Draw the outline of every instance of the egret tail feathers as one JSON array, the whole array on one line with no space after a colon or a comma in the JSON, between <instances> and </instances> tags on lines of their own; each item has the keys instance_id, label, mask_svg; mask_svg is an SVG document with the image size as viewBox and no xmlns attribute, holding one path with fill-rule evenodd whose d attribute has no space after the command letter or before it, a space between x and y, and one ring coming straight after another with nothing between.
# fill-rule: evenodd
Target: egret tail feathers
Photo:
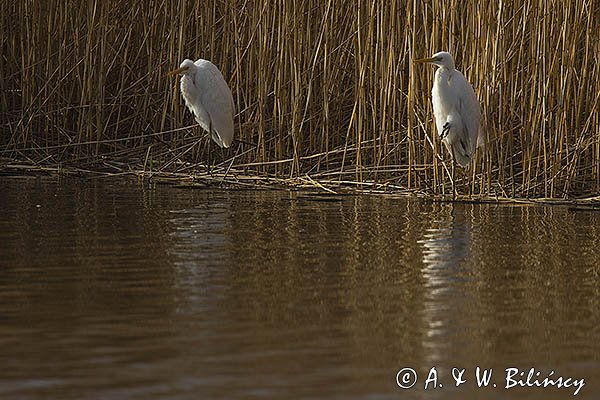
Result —
<instances>
[{"instance_id":1,"label":"egret tail feathers","mask_svg":"<svg viewBox=\"0 0 600 400\"><path fill-rule=\"evenodd\" d=\"M229 143L223 140L217 131L213 129L211 132L211 137L214 142L220 147L222 148L224 147L228 149L231 143Z\"/></svg>"},{"instance_id":2,"label":"egret tail feathers","mask_svg":"<svg viewBox=\"0 0 600 400\"><path fill-rule=\"evenodd\" d=\"M472 157L472 155L464 151L460 144L455 143L452 147L452 152L454 160L462 167L466 167L471 161Z\"/></svg>"},{"instance_id":3,"label":"egret tail feathers","mask_svg":"<svg viewBox=\"0 0 600 400\"><path fill-rule=\"evenodd\" d=\"M466 167L471 161L473 152L469 150L470 148L469 144L464 142L463 139L459 139L453 136L453 141L448 140L449 136L442 140L451 154L453 159L462 167Z\"/></svg>"}]
</instances>

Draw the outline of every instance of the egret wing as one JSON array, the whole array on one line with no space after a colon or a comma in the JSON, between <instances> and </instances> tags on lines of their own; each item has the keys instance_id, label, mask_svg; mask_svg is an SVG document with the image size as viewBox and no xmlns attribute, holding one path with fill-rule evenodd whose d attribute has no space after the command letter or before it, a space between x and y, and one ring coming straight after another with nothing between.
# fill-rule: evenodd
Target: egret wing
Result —
<instances>
[{"instance_id":1,"label":"egret wing","mask_svg":"<svg viewBox=\"0 0 600 400\"><path fill-rule=\"evenodd\" d=\"M211 135L213 139L222 147L229 147L232 142L234 130L233 114L234 106L232 93L221 73L215 65L208 61L200 59L194 63L198 66L198 70L194 78L195 84L200 90L199 95L202 106L204 110L209 116L212 130Z\"/></svg>"},{"instance_id":2,"label":"egret wing","mask_svg":"<svg viewBox=\"0 0 600 400\"><path fill-rule=\"evenodd\" d=\"M473 153L478 143L478 138L481 131L480 126L481 114L480 105L478 100L471 85L459 71L455 71L457 75L454 79L455 90L460 99L458 111L468 135L469 144L471 153Z\"/></svg>"}]
</instances>

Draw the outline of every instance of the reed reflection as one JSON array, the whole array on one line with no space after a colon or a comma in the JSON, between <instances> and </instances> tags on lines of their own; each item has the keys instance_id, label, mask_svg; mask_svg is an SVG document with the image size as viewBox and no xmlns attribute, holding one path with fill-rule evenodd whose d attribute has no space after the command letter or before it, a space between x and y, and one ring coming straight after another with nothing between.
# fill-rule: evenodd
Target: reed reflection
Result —
<instances>
[{"instance_id":1,"label":"reed reflection","mask_svg":"<svg viewBox=\"0 0 600 400\"><path fill-rule=\"evenodd\" d=\"M72 184L66 181L43 184L11 184L5 190L5 220L0 222L2 260L0 313L5 317L0 342L5 345L0 364L6 371L0 387L2 398L82 398L93 389L107 398L181 398L190 393L205 398L247 398L251 392L274 398L397 398L409 392L399 392L393 377L402 366L428 369L478 365L502 368L517 364L556 368L562 374L591 377L598 369L598 278L593 271L599 257L600 215L575 213L564 208L514 207L436 203L366 196L342 196L327 201L289 192L255 191L187 190L158 186L150 191L125 182L104 180ZM415 393L415 398L475 398L479 390L447 391ZM591 379L585 394L600 393ZM554 398L545 392L535 398Z\"/></svg>"},{"instance_id":2,"label":"reed reflection","mask_svg":"<svg viewBox=\"0 0 600 400\"><path fill-rule=\"evenodd\" d=\"M393 389L393 370L400 357L403 361L419 359L420 318L414 311L421 307L419 268L413 259L419 253L405 202L389 202L366 197L346 197L333 201L323 201L287 193L248 192L243 196L231 196L231 204L212 202L190 209L173 212L170 221L174 263L177 267L177 285L182 297L180 311L186 314L201 311L219 325L199 316L189 327L203 338L188 349L196 360L214 360L198 365L199 369L227 367L221 377L234 387L240 384L238 376L250 374L255 385L269 387L272 377L297 383L299 390L322 380L323 375L308 373L296 376L298 364L306 371L317 371L330 367L329 384L345 385L350 382L364 390L365 386ZM366 363L371 366L366 380L362 366ZM335 365L346 365L346 369L336 369Z\"/></svg>"}]
</instances>

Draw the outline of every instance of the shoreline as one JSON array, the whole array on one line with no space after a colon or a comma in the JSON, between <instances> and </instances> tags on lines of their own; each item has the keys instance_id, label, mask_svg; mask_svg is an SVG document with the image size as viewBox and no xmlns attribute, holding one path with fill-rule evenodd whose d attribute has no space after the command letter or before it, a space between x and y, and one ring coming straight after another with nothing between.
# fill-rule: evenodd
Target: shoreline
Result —
<instances>
[{"instance_id":1,"label":"shoreline","mask_svg":"<svg viewBox=\"0 0 600 400\"><path fill-rule=\"evenodd\" d=\"M446 203L494 204L503 205L558 206L568 207L573 211L600 211L600 196L583 196L579 198L515 197L495 196L487 194L457 194L454 199L451 194L434 194L418 189L410 189L394 184L370 181L362 182L355 182L347 180L323 180L315 179L308 175L290 178L284 178L258 172L231 168L226 174L223 168L216 168L213 173L195 171L191 172L156 172L133 168L116 172L97 169L86 169L53 165L40 166L26 163L6 162L0 168L0 176L63 176L89 178L106 178L129 177L155 184L168 185L178 188L192 189L219 188L226 190L283 190L305 192L311 196L323 196L323 199L348 195L361 195L384 196L390 198L416 198L428 201Z\"/></svg>"}]
</instances>

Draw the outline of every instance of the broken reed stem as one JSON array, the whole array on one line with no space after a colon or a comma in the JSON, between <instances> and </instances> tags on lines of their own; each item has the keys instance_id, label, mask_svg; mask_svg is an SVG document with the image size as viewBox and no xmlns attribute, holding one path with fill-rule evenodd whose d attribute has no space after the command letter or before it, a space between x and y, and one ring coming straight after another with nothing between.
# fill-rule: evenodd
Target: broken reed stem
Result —
<instances>
[{"instance_id":1,"label":"broken reed stem","mask_svg":"<svg viewBox=\"0 0 600 400\"><path fill-rule=\"evenodd\" d=\"M460 175L458 189L465 194L505 192L510 196L572 197L600 192L600 127L598 94L600 90L600 3L587 0L547 4L529 0L483 3L458 1L425 3L415 0L361 1L351 6L340 0L307 0L303 2L226 0L212 3L151 0L147 2L82 0L68 3L49 1L1 2L0 25L4 62L0 63L0 156L29 159L34 163L91 163L108 158L143 167L151 154L154 169L183 168L174 161L196 165L208 155L180 152L200 130L193 122L178 92L177 81L163 76L184 58L209 58L220 68L232 88L236 109L236 136L258 146L244 149L233 164L280 177L333 176L347 180L349 170L355 182L395 182L402 187L423 189L433 194L449 193L450 182L444 167L450 160L436 134L429 99L434 67L413 65L412 59L446 49L455 56L457 67L469 78L481 102L488 141L486 154ZM231 159L234 149L214 156Z\"/></svg>"}]
</instances>

